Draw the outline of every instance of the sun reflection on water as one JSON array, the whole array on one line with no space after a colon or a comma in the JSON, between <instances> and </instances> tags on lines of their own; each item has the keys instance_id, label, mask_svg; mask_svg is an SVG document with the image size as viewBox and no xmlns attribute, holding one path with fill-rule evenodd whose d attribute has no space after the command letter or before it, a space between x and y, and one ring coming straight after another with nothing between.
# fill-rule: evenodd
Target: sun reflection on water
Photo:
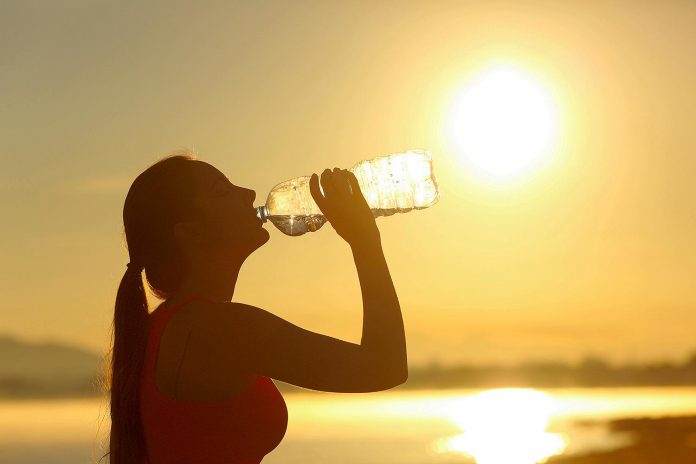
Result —
<instances>
[{"instance_id":1,"label":"sun reflection on water","mask_svg":"<svg viewBox=\"0 0 696 464\"><path fill-rule=\"evenodd\" d=\"M546 394L537 390L512 388L489 390L469 397L453 400L450 404L449 418L461 428L464 433L438 441L435 446L437 452L461 452L471 455L478 464L535 464L563 451L567 443L560 434L550 433L546 431L555 409L552 399Z\"/></svg>"}]
</instances>

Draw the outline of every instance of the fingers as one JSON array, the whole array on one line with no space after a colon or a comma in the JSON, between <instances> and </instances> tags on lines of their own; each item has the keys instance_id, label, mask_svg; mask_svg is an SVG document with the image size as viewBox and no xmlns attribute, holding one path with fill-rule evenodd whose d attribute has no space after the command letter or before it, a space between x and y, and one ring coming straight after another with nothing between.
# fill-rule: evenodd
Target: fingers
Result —
<instances>
[{"instance_id":1,"label":"fingers","mask_svg":"<svg viewBox=\"0 0 696 464\"><path fill-rule=\"evenodd\" d=\"M326 206L326 201L320 190L319 183L319 176L315 173L313 173L310 178L309 183L310 192L315 202L322 212L325 212Z\"/></svg>"},{"instance_id":2,"label":"fingers","mask_svg":"<svg viewBox=\"0 0 696 464\"><path fill-rule=\"evenodd\" d=\"M334 168L333 170L325 169L322 173L320 178L316 174L312 174L309 183L310 191L316 203L323 212L336 207L343 208L359 204L365 208L369 208L365 199L360 189L359 182L353 173L344 169ZM322 195L319 189L319 182L324 193Z\"/></svg>"},{"instance_id":3,"label":"fingers","mask_svg":"<svg viewBox=\"0 0 696 464\"><path fill-rule=\"evenodd\" d=\"M350 186L354 196L359 201L366 204L367 206L367 202L362 192L357 178L353 172L347 171L347 175Z\"/></svg>"},{"instance_id":4,"label":"fingers","mask_svg":"<svg viewBox=\"0 0 696 464\"><path fill-rule=\"evenodd\" d=\"M324 197L329 200L335 197L335 191L333 183L331 180L332 175L332 171L327 168L322 172L321 177L321 183L322 189L324 193Z\"/></svg>"},{"instance_id":5,"label":"fingers","mask_svg":"<svg viewBox=\"0 0 696 464\"><path fill-rule=\"evenodd\" d=\"M324 191L324 196L329 203L334 203L344 205L349 201L351 194L349 183L346 174L346 170L335 168L333 170L325 169L321 177L321 184Z\"/></svg>"},{"instance_id":6,"label":"fingers","mask_svg":"<svg viewBox=\"0 0 696 464\"><path fill-rule=\"evenodd\" d=\"M348 171L344 169L334 168L332 180L334 184L335 189L337 193L343 202L348 201L352 194L351 189L347 175Z\"/></svg>"},{"instance_id":7,"label":"fingers","mask_svg":"<svg viewBox=\"0 0 696 464\"><path fill-rule=\"evenodd\" d=\"M336 192L333 180L332 181L333 174L331 170L325 169L322 173L320 178L317 174L312 174L309 181L310 192L320 210L326 218L331 222L334 217L334 211L337 206L337 203L341 201ZM319 184L321 181L321 190Z\"/></svg>"}]
</instances>

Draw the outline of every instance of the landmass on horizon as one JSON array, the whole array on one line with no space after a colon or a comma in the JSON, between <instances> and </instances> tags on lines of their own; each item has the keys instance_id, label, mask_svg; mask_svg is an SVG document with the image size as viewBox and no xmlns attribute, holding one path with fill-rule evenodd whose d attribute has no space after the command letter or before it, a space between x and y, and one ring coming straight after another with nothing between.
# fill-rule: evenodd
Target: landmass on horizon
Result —
<instances>
[{"instance_id":1,"label":"landmass on horizon","mask_svg":"<svg viewBox=\"0 0 696 464\"><path fill-rule=\"evenodd\" d=\"M524 387L534 388L646 386L681 386L696 385L696 351L692 356L682 363L668 362L621 365L612 364L598 357L588 357L576 363L554 362L527 362L514 365L466 365L442 366L436 362L421 366L411 366L407 382L391 390ZM60 342L31 343L12 336L0 335L0 399L91 397L104 395L100 388L103 383L104 358L97 353ZM298 392L325 393L299 387L276 380L276 384L281 392L287 393Z\"/></svg>"}]
</instances>

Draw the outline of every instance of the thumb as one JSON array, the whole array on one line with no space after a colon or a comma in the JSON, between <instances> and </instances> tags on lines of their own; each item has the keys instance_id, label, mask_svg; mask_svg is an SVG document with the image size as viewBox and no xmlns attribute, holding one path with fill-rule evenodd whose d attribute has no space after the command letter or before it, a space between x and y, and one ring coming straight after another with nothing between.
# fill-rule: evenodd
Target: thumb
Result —
<instances>
[{"instance_id":1,"label":"thumb","mask_svg":"<svg viewBox=\"0 0 696 464\"><path fill-rule=\"evenodd\" d=\"M309 182L309 186L310 192L314 200L319 208L325 215L326 211L327 203L326 199L320 191L319 182L319 178L317 174L313 173L310 178Z\"/></svg>"}]
</instances>

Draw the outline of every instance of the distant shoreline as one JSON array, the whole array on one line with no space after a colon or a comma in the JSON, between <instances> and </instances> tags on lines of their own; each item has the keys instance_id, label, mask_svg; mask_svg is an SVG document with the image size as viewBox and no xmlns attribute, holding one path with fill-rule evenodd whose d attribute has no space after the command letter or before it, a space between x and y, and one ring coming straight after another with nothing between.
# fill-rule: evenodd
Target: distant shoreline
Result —
<instances>
[{"instance_id":1,"label":"distant shoreline","mask_svg":"<svg viewBox=\"0 0 696 464\"><path fill-rule=\"evenodd\" d=\"M684 464L696 462L696 416L678 416L672 417L618 419L608 421L611 432L617 433L624 432L632 433L635 441L628 446L608 451L584 454L577 456L561 456L549 458L547 464L632 464L641 463Z\"/></svg>"},{"instance_id":2,"label":"distant shoreline","mask_svg":"<svg viewBox=\"0 0 696 464\"><path fill-rule=\"evenodd\" d=\"M527 362L514 365L441 365L435 360L426 365L410 366L408 382L390 390L399 391L468 389L517 388L602 388L625 387L696 387L696 354L681 363L668 362L616 365L601 358L589 356L577 363L554 362ZM18 400L23 399L97 398L102 395L101 390L105 366L103 357L96 353L73 346L57 343L30 343L17 338L0 334L0 399ZM327 393L298 387L276 380L276 384L282 393Z\"/></svg>"}]
</instances>

